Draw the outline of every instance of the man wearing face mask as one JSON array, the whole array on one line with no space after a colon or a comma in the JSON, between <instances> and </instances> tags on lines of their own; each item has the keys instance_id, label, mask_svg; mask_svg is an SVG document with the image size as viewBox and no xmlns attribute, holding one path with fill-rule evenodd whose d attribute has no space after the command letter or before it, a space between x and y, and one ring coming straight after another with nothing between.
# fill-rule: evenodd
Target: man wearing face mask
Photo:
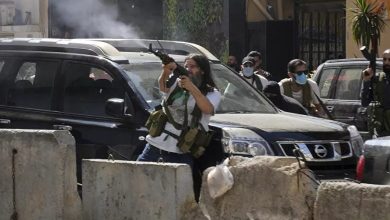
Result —
<instances>
[{"instance_id":1,"label":"man wearing face mask","mask_svg":"<svg viewBox=\"0 0 390 220\"><path fill-rule=\"evenodd\" d=\"M369 122L369 130L371 133L371 135L384 136L389 136L390 134L390 71L390 49L386 49L383 54L383 72L378 73L374 77L372 68L368 68L363 71L363 83L361 104L365 107L370 105L368 112Z\"/></svg>"},{"instance_id":2,"label":"man wearing face mask","mask_svg":"<svg viewBox=\"0 0 390 220\"><path fill-rule=\"evenodd\" d=\"M245 80L251 84L260 91L262 91L268 83L268 80L264 77L260 75L256 74L254 74L254 71L255 61L253 57L246 56L248 57L244 57L242 61L241 70L240 74L242 75Z\"/></svg>"},{"instance_id":3,"label":"man wearing face mask","mask_svg":"<svg viewBox=\"0 0 390 220\"><path fill-rule=\"evenodd\" d=\"M317 84L312 80L307 78L308 71L306 63L302 60L298 59L293 59L288 64L288 74L289 78L284 79L279 82L281 93L285 95L293 98L303 105L307 109L311 115L315 116L319 116L324 115L319 101L319 89Z\"/></svg>"}]
</instances>

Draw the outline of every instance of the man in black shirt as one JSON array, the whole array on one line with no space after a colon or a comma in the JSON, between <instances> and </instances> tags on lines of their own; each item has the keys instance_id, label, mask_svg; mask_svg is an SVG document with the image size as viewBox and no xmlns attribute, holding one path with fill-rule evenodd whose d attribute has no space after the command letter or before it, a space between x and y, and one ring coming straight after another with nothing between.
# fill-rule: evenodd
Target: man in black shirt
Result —
<instances>
[{"instance_id":1,"label":"man in black shirt","mask_svg":"<svg viewBox=\"0 0 390 220\"><path fill-rule=\"evenodd\" d=\"M368 111L368 120L369 130L372 135L379 136L386 136L390 135L390 49L386 49L383 54L383 72L376 74L376 76L373 76L373 70L370 68L365 69L363 72L363 81L362 98L361 102L363 107L369 106Z\"/></svg>"},{"instance_id":2,"label":"man in black shirt","mask_svg":"<svg viewBox=\"0 0 390 220\"><path fill-rule=\"evenodd\" d=\"M229 55L227 63L227 65L233 69L238 72L240 72L240 68L241 69L236 57L232 55Z\"/></svg>"}]
</instances>

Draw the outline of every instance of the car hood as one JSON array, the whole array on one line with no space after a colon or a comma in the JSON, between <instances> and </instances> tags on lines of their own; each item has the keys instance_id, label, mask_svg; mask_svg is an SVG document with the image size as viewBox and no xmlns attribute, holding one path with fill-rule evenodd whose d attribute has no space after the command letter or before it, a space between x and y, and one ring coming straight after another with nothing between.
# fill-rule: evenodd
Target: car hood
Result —
<instances>
[{"instance_id":1,"label":"car hood","mask_svg":"<svg viewBox=\"0 0 390 220\"><path fill-rule=\"evenodd\" d=\"M275 113L253 114L215 114L211 119L211 125L218 127L220 127L222 123L225 126L254 127L266 132L335 132L341 132L345 131L347 125L342 123L319 118L303 115L294 114L282 112L283 113Z\"/></svg>"}]
</instances>

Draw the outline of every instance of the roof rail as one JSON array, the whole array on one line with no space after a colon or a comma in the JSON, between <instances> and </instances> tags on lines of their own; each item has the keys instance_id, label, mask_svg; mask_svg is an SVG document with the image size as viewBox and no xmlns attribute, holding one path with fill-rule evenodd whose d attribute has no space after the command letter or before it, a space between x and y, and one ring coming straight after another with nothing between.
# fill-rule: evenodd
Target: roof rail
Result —
<instances>
[{"instance_id":1,"label":"roof rail","mask_svg":"<svg viewBox=\"0 0 390 220\"><path fill-rule=\"evenodd\" d=\"M364 58L349 58L345 59L334 59L325 61L325 63L333 63L348 62L352 62L350 61L355 62L353 61L358 62L363 62L367 61L368 63L368 60ZM382 58L377 58L377 61L382 61Z\"/></svg>"},{"instance_id":2,"label":"roof rail","mask_svg":"<svg viewBox=\"0 0 390 220\"><path fill-rule=\"evenodd\" d=\"M102 56L107 58L115 62L120 63L128 63L128 60L124 57L121 54L116 48L109 44L104 42L84 40L78 39L65 39L43 38L4 38L0 40L0 50L14 50L37 51L52 52L73 53L89 55Z\"/></svg>"},{"instance_id":3,"label":"roof rail","mask_svg":"<svg viewBox=\"0 0 390 220\"><path fill-rule=\"evenodd\" d=\"M105 42L110 44L122 52L148 52L149 44L152 44L152 47L159 50L172 55L182 55L197 54L201 54L207 57L211 61L220 61L216 57L203 47L199 45L187 42L177 41L158 40L142 39L115 39L101 38L99 39L86 39L89 40L93 40Z\"/></svg>"}]
</instances>

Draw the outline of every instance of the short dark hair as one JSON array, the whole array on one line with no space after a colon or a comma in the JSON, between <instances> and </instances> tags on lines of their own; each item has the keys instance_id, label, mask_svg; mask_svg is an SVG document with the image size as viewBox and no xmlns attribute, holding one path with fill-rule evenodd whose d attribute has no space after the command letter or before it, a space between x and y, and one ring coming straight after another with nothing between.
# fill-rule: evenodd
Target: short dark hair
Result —
<instances>
[{"instance_id":1,"label":"short dark hair","mask_svg":"<svg viewBox=\"0 0 390 220\"><path fill-rule=\"evenodd\" d=\"M259 57L257 58L262 59L262 54L260 52L256 51L253 51L249 52L247 56L254 57Z\"/></svg>"},{"instance_id":2,"label":"short dark hair","mask_svg":"<svg viewBox=\"0 0 390 220\"><path fill-rule=\"evenodd\" d=\"M297 67L303 65L307 66L305 65L307 65L306 62L300 59L294 59L289 62L287 68L288 66L288 72L294 73L295 72Z\"/></svg>"}]
</instances>

